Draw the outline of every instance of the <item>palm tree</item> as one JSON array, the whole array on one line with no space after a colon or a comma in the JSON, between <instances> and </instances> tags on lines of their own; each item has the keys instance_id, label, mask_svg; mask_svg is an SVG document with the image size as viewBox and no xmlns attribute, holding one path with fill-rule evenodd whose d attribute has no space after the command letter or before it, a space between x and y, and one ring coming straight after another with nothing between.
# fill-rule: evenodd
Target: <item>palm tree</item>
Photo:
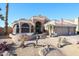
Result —
<instances>
[{"instance_id":1,"label":"palm tree","mask_svg":"<svg viewBox=\"0 0 79 59\"><path fill-rule=\"evenodd\" d=\"M6 11L5 22L5 34L8 35L8 9L9 5L10 4L6 3Z\"/></svg>"},{"instance_id":2,"label":"palm tree","mask_svg":"<svg viewBox=\"0 0 79 59\"><path fill-rule=\"evenodd\" d=\"M6 3L6 15L4 20L4 17L1 13L0 15L0 19L5 21L5 34L8 35L8 6L9 8L8 3ZM1 12L1 7L0 10Z\"/></svg>"}]
</instances>

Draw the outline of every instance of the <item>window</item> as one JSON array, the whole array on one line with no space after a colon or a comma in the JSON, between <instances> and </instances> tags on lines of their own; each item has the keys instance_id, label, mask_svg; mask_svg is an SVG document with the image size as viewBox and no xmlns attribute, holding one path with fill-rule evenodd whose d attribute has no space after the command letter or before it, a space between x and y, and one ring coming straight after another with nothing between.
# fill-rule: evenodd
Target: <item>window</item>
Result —
<instances>
[{"instance_id":1,"label":"window","mask_svg":"<svg viewBox=\"0 0 79 59\"><path fill-rule=\"evenodd\" d=\"M21 32L24 33L29 33L30 28L29 30L29 24L25 23L23 24L22 24L21 28Z\"/></svg>"},{"instance_id":2,"label":"window","mask_svg":"<svg viewBox=\"0 0 79 59\"><path fill-rule=\"evenodd\" d=\"M17 25L16 32L17 33L19 33L19 25L17 23L16 27Z\"/></svg>"},{"instance_id":3,"label":"window","mask_svg":"<svg viewBox=\"0 0 79 59\"><path fill-rule=\"evenodd\" d=\"M34 28L35 27L31 26L31 32L34 32Z\"/></svg>"}]
</instances>

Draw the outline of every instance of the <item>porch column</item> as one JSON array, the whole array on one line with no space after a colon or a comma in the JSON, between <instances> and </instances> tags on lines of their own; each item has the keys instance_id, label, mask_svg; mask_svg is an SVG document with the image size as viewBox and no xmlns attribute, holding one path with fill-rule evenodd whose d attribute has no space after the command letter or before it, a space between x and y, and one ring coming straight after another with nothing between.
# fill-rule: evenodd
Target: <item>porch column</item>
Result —
<instances>
[{"instance_id":1,"label":"porch column","mask_svg":"<svg viewBox=\"0 0 79 59\"><path fill-rule=\"evenodd\" d=\"M16 25L14 25L13 30L13 34L16 34Z\"/></svg>"},{"instance_id":2,"label":"porch column","mask_svg":"<svg viewBox=\"0 0 79 59\"><path fill-rule=\"evenodd\" d=\"M19 21L19 33L21 33L21 23Z\"/></svg>"},{"instance_id":3,"label":"porch column","mask_svg":"<svg viewBox=\"0 0 79 59\"><path fill-rule=\"evenodd\" d=\"M43 24L41 24L41 32L43 32Z\"/></svg>"},{"instance_id":4,"label":"porch column","mask_svg":"<svg viewBox=\"0 0 79 59\"><path fill-rule=\"evenodd\" d=\"M35 33L35 25L33 28L33 32Z\"/></svg>"},{"instance_id":5,"label":"porch column","mask_svg":"<svg viewBox=\"0 0 79 59\"><path fill-rule=\"evenodd\" d=\"M31 25L29 25L30 29L29 27L29 31L31 34Z\"/></svg>"}]
</instances>

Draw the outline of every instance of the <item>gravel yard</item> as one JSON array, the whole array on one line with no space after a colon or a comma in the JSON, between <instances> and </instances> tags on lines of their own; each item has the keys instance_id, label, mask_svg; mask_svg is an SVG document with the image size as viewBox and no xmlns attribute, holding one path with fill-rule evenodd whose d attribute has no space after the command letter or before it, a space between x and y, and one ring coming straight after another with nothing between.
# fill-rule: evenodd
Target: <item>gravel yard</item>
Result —
<instances>
[{"instance_id":1,"label":"gravel yard","mask_svg":"<svg viewBox=\"0 0 79 59\"><path fill-rule=\"evenodd\" d=\"M59 37L65 38L63 37L67 38L70 42L75 43L79 41L79 35L74 35L76 36L66 36L52 37L43 39L39 39L38 41L38 45L52 45L52 46L48 54L46 55L49 56L79 56L79 44L77 44L67 45L61 48L57 48L57 45ZM32 46L30 47L20 48L16 48L15 53L16 51L17 56L39 56L39 50L41 47L36 48ZM5 41L9 42L7 43L12 43L12 40L10 39L0 39L0 42ZM37 42L34 40L32 41L27 41L30 42L35 42L33 43Z\"/></svg>"}]
</instances>

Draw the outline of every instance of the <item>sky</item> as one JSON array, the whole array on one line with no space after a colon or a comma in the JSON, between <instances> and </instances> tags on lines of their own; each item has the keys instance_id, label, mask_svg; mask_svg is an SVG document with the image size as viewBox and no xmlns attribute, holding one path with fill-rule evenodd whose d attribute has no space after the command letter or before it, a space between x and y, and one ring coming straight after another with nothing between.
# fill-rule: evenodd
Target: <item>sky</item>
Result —
<instances>
[{"instance_id":1,"label":"sky","mask_svg":"<svg viewBox=\"0 0 79 59\"><path fill-rule=\"evenodd\" d=\"M16 20L21 19L19 18L24 18L28 19L32 17L32 16L36 16L41 15L48 17L50 20L55 19L56 19L60 20L61 18L68 19L73 19L78 17L79 15L79 3L9 3L9 11L8 22L10 27L12 23ZM0 3L0 8L2 8L2 10L0 12L2 14L5 16L5 8L6 4L4 3ZM0 20L0 26L4 27L4 21Z\"/></svg>"}]
</instances>

